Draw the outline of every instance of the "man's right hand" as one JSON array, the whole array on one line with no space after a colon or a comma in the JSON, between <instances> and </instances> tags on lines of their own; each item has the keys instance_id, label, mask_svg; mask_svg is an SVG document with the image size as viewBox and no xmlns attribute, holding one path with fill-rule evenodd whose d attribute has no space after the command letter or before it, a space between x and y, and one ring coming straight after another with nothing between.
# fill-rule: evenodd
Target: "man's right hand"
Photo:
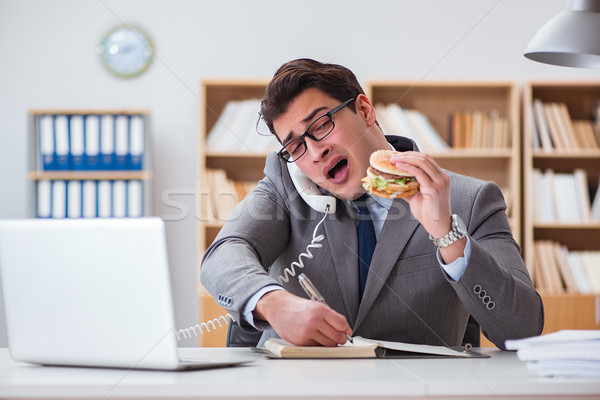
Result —
<instances>
[{"instance_id":1,"label":"man's right hand","mask_svg":"<svg viewBox=\"0 0 600 400\"><path fill-rule=\"evenodd\" d=\"M352 331L345 317L322 303L312 300L303 299L284 290L276 290L267 293L260 298L253 313L254 318L263 320L268 322L282 339L296 345L311 345L334 346L345 343L347 339L346 334L352 334Z\"/></svg>"}]
</instances>

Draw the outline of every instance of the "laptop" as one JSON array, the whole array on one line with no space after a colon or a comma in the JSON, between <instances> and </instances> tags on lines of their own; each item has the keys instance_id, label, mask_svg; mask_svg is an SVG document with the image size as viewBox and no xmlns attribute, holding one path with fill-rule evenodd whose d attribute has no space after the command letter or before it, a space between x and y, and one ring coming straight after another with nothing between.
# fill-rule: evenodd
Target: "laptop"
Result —
<instances>
[{"instance_id":1,"label":"laptop","mask_svg":"<svg viewBox=\"0 0 600 400\"><path fill-rule=\"evenodd\" d=\"M233 366L251 361L226 356L222 359L182 360L178 355L176 330L168 263L164 222L155 216L142 218L102 219L36 219L0 221L0 276L4 301L10 354L14 360L46 365L78 366L141 369L176 370Z\"/></svg>"}]
</instances>

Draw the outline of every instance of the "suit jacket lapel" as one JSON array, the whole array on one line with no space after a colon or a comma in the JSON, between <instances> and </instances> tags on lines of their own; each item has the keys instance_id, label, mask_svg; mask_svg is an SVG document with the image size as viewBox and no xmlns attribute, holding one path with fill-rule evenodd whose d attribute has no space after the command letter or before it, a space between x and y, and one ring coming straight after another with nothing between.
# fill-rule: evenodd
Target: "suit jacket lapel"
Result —
<instances>
[{"instance_id":1,"label":"suit jacket lapel","mask_svg":"<svg viewBox=\"0 0 600 400\"><path fill-rule=\"evenodd\" d=\"M354 331L358 328L365 318L384 285L390 273L396 264L400 255L419 224L417 220L412 216L409 206L403 199L396 199L392 204L386 220L380 233L371 263L363 297L358 310L358 315L354 324L352 324Z\"/></svg>"},{"instance_id":2,"label":"suit jacket lapel","mask_svg":"<svg viewBox=\"0 0 600 400\"><path fill-rule=\"evenodd\" d=\"M342 294L349 318L350 325L353 326L358 312L359 304L359 278L357 258L357 241L356 223L352 216L353 210L346 202L338 201L338 212L325 225L326 239L330 247L334 265L339 284L342 289ZM327 240L327 238L344 238L342 243L338 239L332 240Z\"/></svg>"}]
</instances>

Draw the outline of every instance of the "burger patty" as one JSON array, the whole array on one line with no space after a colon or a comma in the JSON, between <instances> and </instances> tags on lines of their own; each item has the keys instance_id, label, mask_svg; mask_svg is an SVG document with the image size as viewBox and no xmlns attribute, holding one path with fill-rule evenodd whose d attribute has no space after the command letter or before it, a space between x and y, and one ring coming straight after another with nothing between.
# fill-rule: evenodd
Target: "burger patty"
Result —
<instances>
[{"instance_id":1,"label":"burger patty","mask_svg":"<svg viewBox=\"0 0 600 400\"><path fill-rule=\"evenodd\" d=\"M386 173L377 169L372 166L369 167L369 172L370 172L374 175L376 175L386 180L394 180L403 178L404 177L394 174Z\"/></svg>"}]
</instances>

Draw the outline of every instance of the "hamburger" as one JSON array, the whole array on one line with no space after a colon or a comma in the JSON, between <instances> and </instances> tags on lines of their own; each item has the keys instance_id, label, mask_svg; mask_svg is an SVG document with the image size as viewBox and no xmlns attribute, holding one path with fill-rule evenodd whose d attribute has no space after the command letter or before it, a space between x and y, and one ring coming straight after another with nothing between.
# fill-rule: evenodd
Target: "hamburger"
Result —
<instances>
[{"instance_id":1,"label":"hamburger","mask_svg":"<svg viewBox=\"0 0 600 400\"><path fill-rule=\"evenodd\" d=\"M370 165L367 171L367 176L362 179L363 186L369 193L386 198L398 198L411 196L419 191L419 184L414 177L407 172L399 169L393 164L390 161L391 156L400 152L390 150L377 150L370 157Z\"/></svg>"}]
</instances>

